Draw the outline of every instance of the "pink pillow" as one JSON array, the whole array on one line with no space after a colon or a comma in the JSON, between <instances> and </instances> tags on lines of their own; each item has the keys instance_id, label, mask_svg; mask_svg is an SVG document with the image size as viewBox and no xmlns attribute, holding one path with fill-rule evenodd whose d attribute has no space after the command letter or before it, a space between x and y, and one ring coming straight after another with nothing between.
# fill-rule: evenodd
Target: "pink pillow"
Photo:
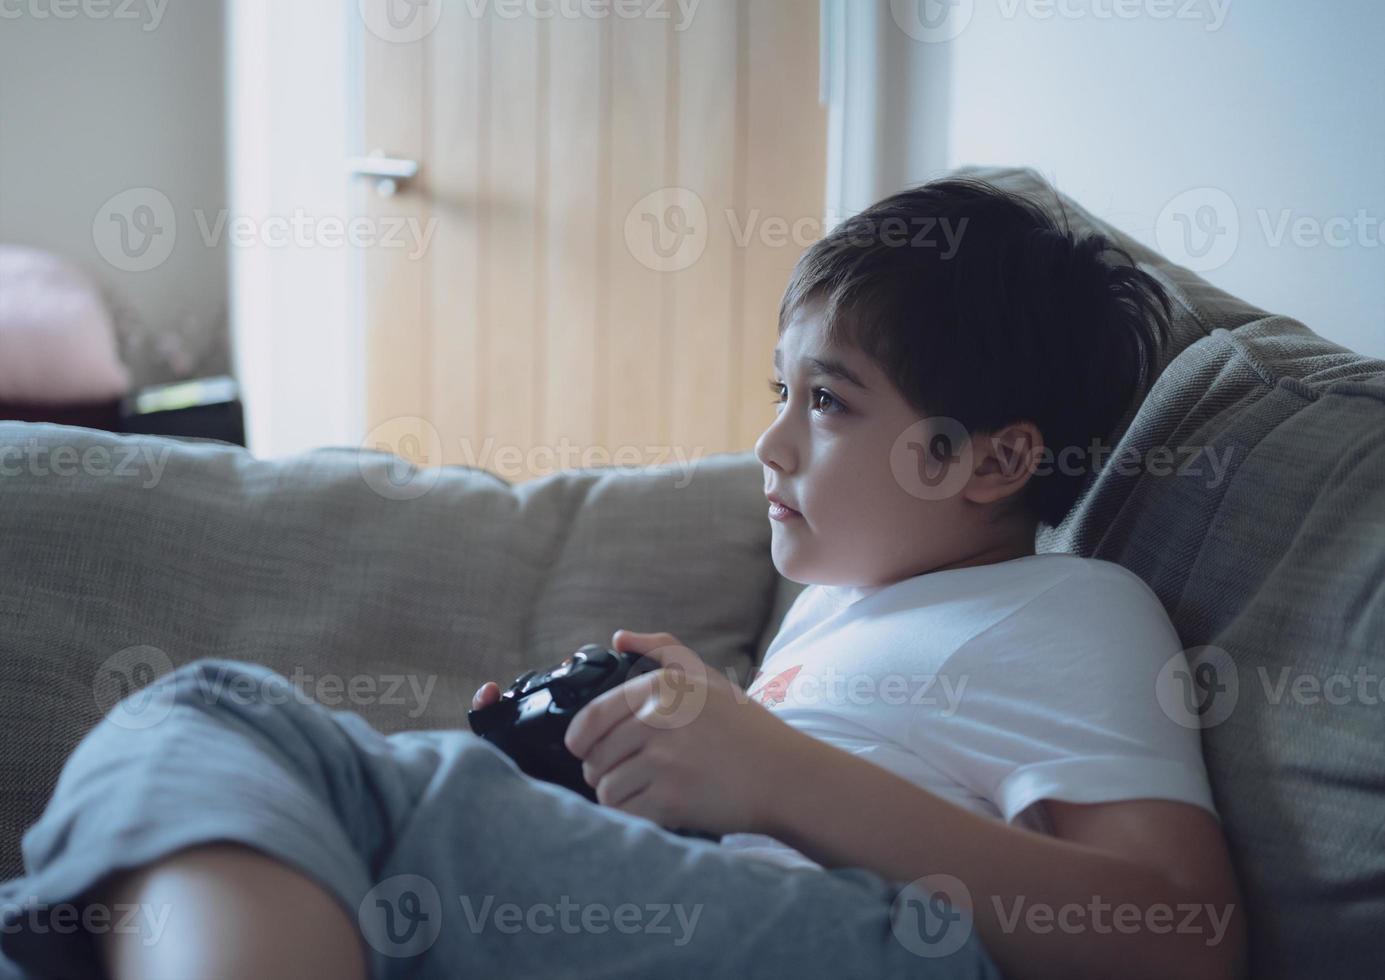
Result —
<instances>
[{"instance_id":1,"label":"pink pillow","mask_svg":"<svg viewBox=\"0 0 1385 980\"><path fill-rule=\"evenodd\" d=\"M0 402L57 405L108 401L124 395L129 389L129 376L118 355L112 319L97 289L83 273L56 255L21 246L0 245Z\"/></svg>"}]
</instances>

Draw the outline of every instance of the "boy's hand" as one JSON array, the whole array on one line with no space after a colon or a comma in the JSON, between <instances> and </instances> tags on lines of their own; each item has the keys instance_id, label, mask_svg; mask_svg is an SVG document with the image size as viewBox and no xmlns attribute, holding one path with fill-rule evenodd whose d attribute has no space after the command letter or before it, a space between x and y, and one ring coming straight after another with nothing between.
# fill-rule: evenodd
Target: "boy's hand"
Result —
<instances>
[{"instance_id":1,"label":"boy's hand","mask_svg":"<svg viewBox=\"0 0 1385 980\"><path fill-rule=\"evenodd\" d=\"M564 741L568 749L583 762L583 774L600 803L671 826L718 833L751 832L764 827L770 818L774 770L803 745L804 736L749 699L725 677L707 666L698 655L668 633L644 634L620 630L613 637L616 650L641 653L661 663L661 669L638 676L592 701L575 716Z\"/></svg>"}]
</instances>

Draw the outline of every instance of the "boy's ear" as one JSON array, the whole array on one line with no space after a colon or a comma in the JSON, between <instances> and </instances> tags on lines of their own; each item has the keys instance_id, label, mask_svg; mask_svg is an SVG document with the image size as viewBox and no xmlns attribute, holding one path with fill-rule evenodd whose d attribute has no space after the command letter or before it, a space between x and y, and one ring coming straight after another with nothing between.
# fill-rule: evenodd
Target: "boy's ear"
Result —
<instances>
[{"instance_id":1,"label":"boy's ear","mask_svg":"<svg viewBox=\"0 0 1385 980\"><path fill-rule=\"evenodd\" d=\"M965 499L975 503L986 504L997 502L1020 492L1027 483L1039 463L1043 442L1042 434L1035 425L1027 421L1019 421L992 433L976 434L973 438L973 473L962 492Z\"/></svg>"}]
</instances>

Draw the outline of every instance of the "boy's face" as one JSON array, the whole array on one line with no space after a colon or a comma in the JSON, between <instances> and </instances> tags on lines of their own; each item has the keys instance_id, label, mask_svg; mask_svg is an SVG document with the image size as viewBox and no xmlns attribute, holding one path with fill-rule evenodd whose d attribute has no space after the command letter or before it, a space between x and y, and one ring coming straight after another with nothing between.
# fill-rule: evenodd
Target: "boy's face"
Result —
<instances>
[{"instance_id":1,"label":"boy's face","mask_svg":"<svg viewBox=\"0 0 1385 980\"><path fill-rule=\"evenodd\" d=\"M896 476L902 435L922 418L871 360L855 349L827 349L822 310L816 303L804 305L787 325L778 343L774 378L781 386L777 418L758 439L754 451L764 466L764 489L800 513L785 520L772 520L772 557L779 572L795 582L829 585L884 585L951 564L963 563L985 549L977 511L959 491L925 500L909 492ZM860 384L826 371L812 359L844 367Z\"/></svg>"}]
</instances>

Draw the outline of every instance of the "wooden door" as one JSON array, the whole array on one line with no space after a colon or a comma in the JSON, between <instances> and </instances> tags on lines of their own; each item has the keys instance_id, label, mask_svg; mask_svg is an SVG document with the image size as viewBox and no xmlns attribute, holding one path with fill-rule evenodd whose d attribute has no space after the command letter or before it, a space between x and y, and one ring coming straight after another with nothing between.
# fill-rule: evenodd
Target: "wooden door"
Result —
<instances>
[{"instance_id":1,"label":"wooden door","mask_svg":"<svg viewBox=\"0 0 1385 980\"><path fill-rule=\"evenodd\" d=\"M749 448L773 416L767 385L780 297L797 256L823 231L827 115L819 103L818 5L804 0L647 0L633 17L631 5L463 0L363 0L359 37L361 149L420 161L420 175L387 198L363 180L356 191L360 214L403 230L406 246L361 252L367 425L377 443L423 462L470 463L516 481L570 466L639 466ZM603 10L608 16L572 16L564 11Z\"/></svg>"}]
</instances>

